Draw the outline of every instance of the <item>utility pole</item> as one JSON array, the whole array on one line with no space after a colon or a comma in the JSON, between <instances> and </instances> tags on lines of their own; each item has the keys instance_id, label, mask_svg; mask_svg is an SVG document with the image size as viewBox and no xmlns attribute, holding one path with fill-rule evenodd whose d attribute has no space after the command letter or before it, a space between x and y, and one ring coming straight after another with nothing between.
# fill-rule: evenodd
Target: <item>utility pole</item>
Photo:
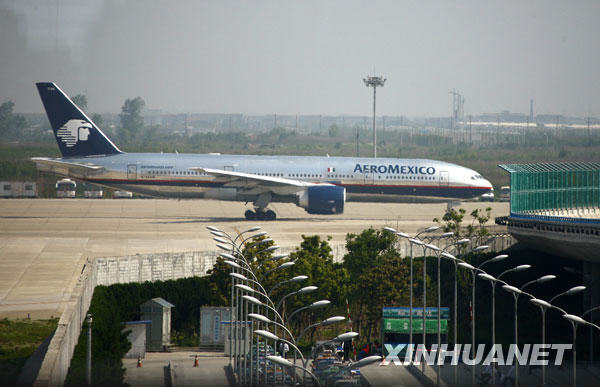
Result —
<instances>
[{"instance_id":1,"label":"utility pole","mask_svg":"<svg viewBox=\"0 0 600 387\"><path fill-rule=\"evenodd\" d=\"M91 371L92 349L92 315L87 313L88 333L87 351L86 366L86 375L87 385L91 387Z\"/></svg>"},{"instance_id":2,"label":"utility pole","mask_svg":"<svg viewBox=\"0 0 600 387\"><path fill-rule=\"evenodd\" d=\"M355 126L356 132L356 157L359 157L359 126L357 125Z\"/></svg>"},{"instance_id":3,"label":"utility pole","mask_svg":"<svg viewBox=\"0 0 600 387\"><path fill-rule=\"evenodd\" d=\"M472 117L473 116L469 115L469 142L471 146L473 145L472 138Z\"/></svg>"},{"instance_id":4,"label":"utility pole","mask_svg":"<svg viewBox=\"0 0 600 387\"><path fill-rule=\"evenodd\" d=\"M376 146L376 87L383 87L386 80L384 77L368 76L365 78L363 78L363 81L367 87L373 87L373 157L375 158L377 157Z\"/></svg>"}]
</instances>

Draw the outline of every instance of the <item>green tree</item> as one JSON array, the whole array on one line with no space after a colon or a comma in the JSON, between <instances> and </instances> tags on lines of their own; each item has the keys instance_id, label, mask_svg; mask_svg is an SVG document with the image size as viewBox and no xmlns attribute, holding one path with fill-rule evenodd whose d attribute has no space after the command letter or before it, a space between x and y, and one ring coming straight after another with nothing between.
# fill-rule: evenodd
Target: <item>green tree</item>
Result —
<instances>
[{"instance_id":1,"label":"green tree","mask_svg":"<svg viewBox=\"0 0 600 387\"><path fill-rule=\"evenodd\" d=\"M145 104L144 100L139 96L132 99L126 99L121 109L121 114L119 115L121 123L120 137L127 142L134 140L145 124L141 115L141 111Z\"/></svg>"},{"instance_id":2,"label":"green tree","mask_svg":"<svg viewBox=\"0 0 600 387\"><path fill-rule=\"evenodd\" d=\"M293 311L319 300L328 300L332 303L327 307L311 311L299 312L289 323L296 328L307 326L332 315L332 310L338 309L338 313L342 312L346 297L349 278L347 271L341 264L334 264L332 250L328 242L317 236L302 236L301 246L290 254L290 259L296 263L279 281L299 275L305 275L309 278L300 284L282 286L274 295L274 299L278 300L286 294L305 286L318 286L316 291L303 295L294 296L287 299L282 312L285 316L289 316Z\"/></svg>"},{"instance_id":3,"label":"green tree","mask_svg":"<svg viewBox=\"0 0 600 387\"><path fill-rule=\"evenodd\" d=\"M357 324L362 325L371 333L373 328L371 317L376 315L375 310L379 309L379 315L383 304L373 303L371 296L373 280L382 281L377 271L385 262L389 262L388 258L393 256L399 258L395 249L396 236L391 233L370 228L358 234L348 234L346 238L346 248L348 252L344 257L344 266L348 271L350 279L349 292L353 309L353 314ZM380 298L380 302L385 301Z\"/></svg>"},{"instance_id":4,"label":"green tree","mask_svg":"<svg viewBox=\"0 0 600 387\"><path fill-rule=\"evenodd\" d=\"M335 124L333 124L329 127L328 132L329 137L333 138L337 138L338 137L340 133L340 128Z\"/></svg>"},{"instance_id":5,"label":"green tree","mask_svg":"<svg viewBox=\"0 0 600 387\"><path fill-rule=\"evenodd\" d=\"M464 208L459 208L458 211L452 208L444 214L441 220L437 218L433 219L434 222L440 224L445 232L452 232L455 234L454 239L467 238L480 242L484 239L489 236L489 232L486 227L487 222L491 219L491 207L487 207L485 210L481 209L475 209L470 214L471 218L471 223L463 227L463 223L466 212Z\"/></svg>"},{"instance_id":6,"label":"green tree","mask_svg":"<svg viewBox=\"0 0 600 387\"><path fill-rule=\"evenodd\" d=\"M87 102L88 104L87 98L85 95L81 94L74 95L76 96L71 97L72 102L76 104L81 110L85 112L87 109Z\"/></svg>"},{"instance_id":7,"label":"green tree","mask_svg":"<svg viewBox=\"0 0 600 387\"><path fill-rule=\"evenodd\" d=\"M94 113L91 118L94 123L95 123L97 127L102 128L103 124L103 120L102 115L98 114L99 113Z\"/></svg>"},{"instance_id":8,"label":"green tree","mask_svg":"<svg viewBox=\"0 0 600 387\"><path fill-rule=\"evenodd\" d=\"M0 105L0 136L5 137L11 137L18 136L25 127L26 125L26 121L24 117L17 115L13 113L14 106L14 102L8 101Z\"/></svg>"}]
</instances>

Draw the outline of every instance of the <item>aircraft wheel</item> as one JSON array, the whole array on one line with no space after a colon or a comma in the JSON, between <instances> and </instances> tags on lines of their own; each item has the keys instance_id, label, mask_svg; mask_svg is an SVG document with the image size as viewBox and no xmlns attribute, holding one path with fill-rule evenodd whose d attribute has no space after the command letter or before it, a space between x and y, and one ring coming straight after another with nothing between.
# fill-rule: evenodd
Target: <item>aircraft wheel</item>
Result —
<instances>
[{"instance_id":1,"label":"aircraft wheel","mask_svg":"<svg viewBox=\"0 0 600 387\"><path fill-rule=\"evenodd\" d=\"M247 220L254 220L259 216L257 216L258 214L251 210L246 210L244 215Z\"/></svg>"},{"instance_id":2,"label":"aircraft wheel","mask_svg":"<svg viewBox=\"0 0 600 387\"><path fill-rule=\"evenodd\" d=\"M276 218L276 213L274 211L270 210L269 210L265 212L265 216L264 219L267 220L275 220Z\"/></svg>"}]
</instances>

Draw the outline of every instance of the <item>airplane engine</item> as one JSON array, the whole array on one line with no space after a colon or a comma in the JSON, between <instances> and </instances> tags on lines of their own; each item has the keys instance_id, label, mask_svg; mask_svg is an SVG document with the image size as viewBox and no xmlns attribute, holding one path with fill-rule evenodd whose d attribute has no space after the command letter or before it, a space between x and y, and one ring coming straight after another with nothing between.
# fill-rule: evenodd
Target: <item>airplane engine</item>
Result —
<instances>
[{"instance_id":1,"label":"airplane engine","mask_svg":"<svg viewBox=\"0 0 600 387\"><path fill-rule=\"evenodd\" d=\"M319 186L311 186L300 194L298 200L298 206L302 207L310 214L339 214L343 213L345 200L346 196L344 187L342 187L331 185L323 185Z\"/></svg>"}]
</instances>

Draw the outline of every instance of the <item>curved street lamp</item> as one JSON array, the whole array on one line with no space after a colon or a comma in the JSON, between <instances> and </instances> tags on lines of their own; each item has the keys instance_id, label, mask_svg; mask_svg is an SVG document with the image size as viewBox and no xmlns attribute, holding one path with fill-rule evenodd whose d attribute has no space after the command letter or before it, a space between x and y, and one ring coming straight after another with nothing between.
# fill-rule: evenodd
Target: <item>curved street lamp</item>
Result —
<instances>
[{"instance_id":1,"label":"curved street lamp","mask_svg":"<svg viewBox=\"0 0 600 387\"><path fill-rule=\"evenodd\" d=\"M312 292L318 289L318 287L316 286L307 286L295 291L287 294L282 297L278 303L276 307L276 309L280 310L280 307L287 298L296 295L300 295Z\"/></svg>"},{"instance_id":2,"label":"curved street lamp","mask_svg":"<svg viewBox=\"0 0 600 387\"><path fill-rule=\"evenodd\" d=\"M309 277L305 275L299 275L287 280L282 281L276 284L270 289L268 293L269 297L271 296L273 291L278 287L284 284L291 283L300 282L305 280Z\"/></svg>"},{"instance_id":3,"label":"curved street lamp","mask_svg":"<svg viewBox=\"0 0 600 387\"><path fill-rule=\"evenodd\" d=\"M328 300L319 300L321 301L316 301L309 305L300 308L291 313L289 317L288 317L286 321L290 321L294 315L301 311L309 309L314 309L326 306L332 303Z\"/></svg>"}]
</instances>

